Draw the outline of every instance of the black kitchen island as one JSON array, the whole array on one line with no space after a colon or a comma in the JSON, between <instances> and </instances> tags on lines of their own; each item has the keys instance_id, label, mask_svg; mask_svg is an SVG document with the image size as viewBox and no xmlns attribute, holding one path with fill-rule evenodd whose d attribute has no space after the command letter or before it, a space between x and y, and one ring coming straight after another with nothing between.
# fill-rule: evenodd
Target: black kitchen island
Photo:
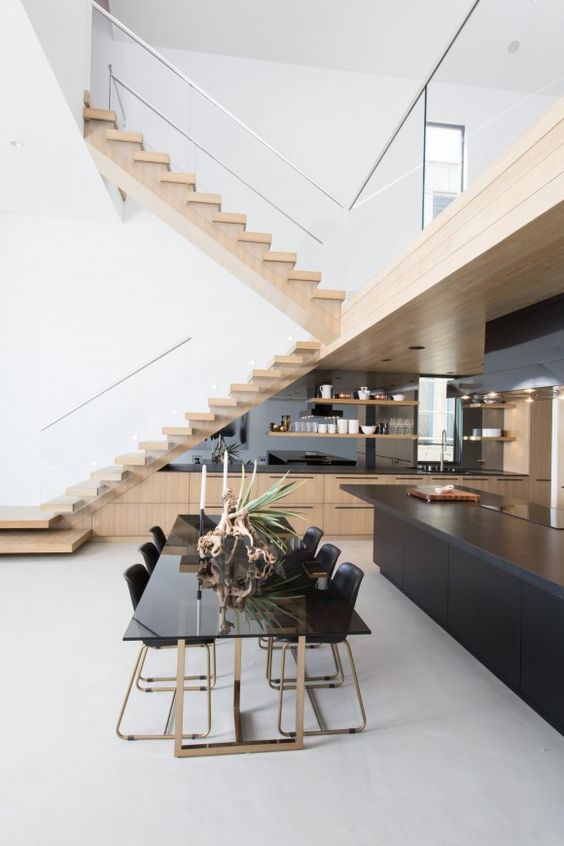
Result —
<instances>
[{"instance_id":1,"label":"black kitchen island","mask_svg":"<svg viewBox=\"0 0 564 846\"><path fill-rule=\"evenodd\" d=\"M564 531L481 507L485 505L499 507L508 501L502 497L481 492L481 503L455 502L426 502L407 495L405 486L374 486L349 484L342 489L374 506L374 562L380 567L381 573L473 654L559 731L564 734Z\"/></svg>"}]
</instances>

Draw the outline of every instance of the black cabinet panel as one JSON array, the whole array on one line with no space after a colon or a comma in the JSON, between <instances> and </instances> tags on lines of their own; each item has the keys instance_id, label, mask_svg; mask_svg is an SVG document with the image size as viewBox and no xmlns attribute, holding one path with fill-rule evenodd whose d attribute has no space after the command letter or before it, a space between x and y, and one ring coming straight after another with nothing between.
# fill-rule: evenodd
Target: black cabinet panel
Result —
<instances>
[{"instance_id":1,"label":"black cabinet panel","mask_svg":"<svg viewBox=\"0 0 564 846\"><path fill-rule=\"evenodd\" d=\"M522 689L525 696L553 721L560 731L564 731L564 602L559 598L528 583L523 583L522 624Z\"/></svg>"},{"instance_id":2,"label":"black cabinet panel","mask_svg":"<svg viewBox=\"0 0 564 846\"><path fill-rule=\"evenodd\" d=\"M404 524L405 543L404 560L404 591L432 617L444 627L447 622L448 573L448 544L426 532Z\"/></svg>"},{"instance_id":3,"label":"black cabinet panel","mask_svg":"<svg viewBox=\"0 0 564 846\"><path fill-rule=\"evenodd\" d=\"M403 567L405 523L375 509L373 554L375 563L379 566L382 573L395 584L399 587L403 587Z\"/></svg>"},{"instance_id":4,"label":"black cabinet panel","mask_svg":"<svg viewBox=\"0 0 564 846\"><path fill-rule=\"evenodd\" d=\"M496 673L514 687L518 687L520 679L520 626L521 604L521 580L480 558L450 545L449 568L448 615L448 627L461 642Z\"/></svg>"}]
</instances>

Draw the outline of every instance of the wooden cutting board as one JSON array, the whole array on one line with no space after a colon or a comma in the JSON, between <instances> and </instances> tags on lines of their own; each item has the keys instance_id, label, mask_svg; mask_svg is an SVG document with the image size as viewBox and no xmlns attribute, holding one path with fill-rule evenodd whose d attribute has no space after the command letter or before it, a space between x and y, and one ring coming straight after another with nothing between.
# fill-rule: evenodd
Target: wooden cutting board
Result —
<instances>
[{"instance_id":1,"label":"wooden cutting board","mask_svg":"<svg viewBox=\"0 0 564 846\"><path fill-rule=\"evenodd\" d=\"M436 486L419 486L421 487L409 488L407 494L424 500L428 502L434 502L467 501L476 502L480 501L480 494L465 491L455 488L452 490L440 493L436 493Z\"/></svg>"}]
</instances>

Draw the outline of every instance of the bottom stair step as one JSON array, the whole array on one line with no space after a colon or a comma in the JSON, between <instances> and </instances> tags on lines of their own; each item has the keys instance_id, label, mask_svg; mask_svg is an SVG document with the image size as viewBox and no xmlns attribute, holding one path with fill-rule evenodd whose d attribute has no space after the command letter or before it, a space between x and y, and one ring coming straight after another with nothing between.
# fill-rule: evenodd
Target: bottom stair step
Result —
<instances>
[{"instance_id":1,"label":"bottom stair step","mask_svg":"<svg viewBox=\"0 0 564 846\"><path fill-rule=\"evenodd\" d=\"M89 539L92 533L90 529L86 530L66 529L52 529L48 530L22 531L0 531L0 555L31 554L45 554L72 553Z\"/></svg>"}]
</instances>

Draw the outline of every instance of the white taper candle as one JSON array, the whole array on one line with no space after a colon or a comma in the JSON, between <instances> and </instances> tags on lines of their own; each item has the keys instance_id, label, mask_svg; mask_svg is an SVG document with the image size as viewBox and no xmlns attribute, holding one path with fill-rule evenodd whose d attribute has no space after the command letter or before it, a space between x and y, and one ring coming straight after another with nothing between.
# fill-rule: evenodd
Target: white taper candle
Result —
<instances>
[{"instance_id":1,"label":"white taper candle","mask_svg":"<svg viewBox=\"0 0 564 846\"><path fill-rule=\"evenodd\" d=\"M206 494L207 472L207 467L204 463L202 466L201 480L200 501L200 511L205 511Z\"/></svg>"},{"instance_id":2,"label":"white taper candle","mask_svg":"<svg viewBox=\"0 0 564 846\"><path fill-rule=\"evenodd\" d=\"M228 483L228 454L227 450L224 450L223 459L223 484L222 495L225 495L227 493Z\"/></svg>"}]
</instances>

